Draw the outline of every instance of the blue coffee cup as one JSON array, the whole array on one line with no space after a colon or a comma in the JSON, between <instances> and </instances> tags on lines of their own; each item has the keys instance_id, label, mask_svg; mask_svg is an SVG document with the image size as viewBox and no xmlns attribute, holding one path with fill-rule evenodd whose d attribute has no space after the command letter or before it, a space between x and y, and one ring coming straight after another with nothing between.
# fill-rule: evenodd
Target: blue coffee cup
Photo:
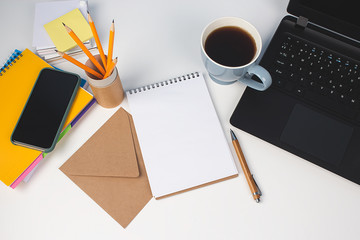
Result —
<instances>
[{"instance_id":1,"label":"blue coffee cup","mask_svg":"<svg viewBox=\"0 0 360 240\"><path fill-rule=\"evenodd\" d=\"M266 69L258 65L256 62L261 52L262 47L262 43L260 35L254 26L248 22L240 18L234 17L224 17L215 20L206 26L203 31L201 37L201 56L206 69L211 79L218 84L226 85L234 83L238 81L241 82L254 89L262 91L267 89L271 85L272 81L271 75L269 73ZM253 38L255 45L255 53L251 59L245 64L237 66L227 66L217 62L211 58L205 50L205 44L208 36L216 30L224 27L237 27L248 33ZM256 75L261 82L251 79L252 75Z\"/></svg>"}]
</instances>

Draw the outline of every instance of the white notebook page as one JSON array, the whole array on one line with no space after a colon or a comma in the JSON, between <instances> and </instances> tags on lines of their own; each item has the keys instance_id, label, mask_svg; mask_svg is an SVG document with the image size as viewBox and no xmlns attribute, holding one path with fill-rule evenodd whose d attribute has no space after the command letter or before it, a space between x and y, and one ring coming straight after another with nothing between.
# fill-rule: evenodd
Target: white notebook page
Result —
<instances>
[{"instance_id":1,"label":"white notebook page","mask_svg":"<svg viewBox=\"0 0 360 240\"><path fill-rule=\"evenodd\" d=\"M152 192L155 198L161 197L234 175L238 174L234 161L205 83L203 76L198 73L194 73L143 88L132 90L126 92L131 113L133 117Z\"/></svg>"}]
</instances>

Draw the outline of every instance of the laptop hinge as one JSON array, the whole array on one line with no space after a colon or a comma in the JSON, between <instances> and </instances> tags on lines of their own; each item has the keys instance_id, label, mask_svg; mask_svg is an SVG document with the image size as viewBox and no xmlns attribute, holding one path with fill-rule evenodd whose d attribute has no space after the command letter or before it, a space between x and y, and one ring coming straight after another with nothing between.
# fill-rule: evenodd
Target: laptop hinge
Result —
<instances>
[{"instance_id":1,"label":"laptop hinge","mask_svg":"<svg viewBox=\"0 0 360 240\"><path fill-rule=\"evenodd\" d=\"M305 29L308 23L308 18L301 16L299 16L296 23L296 26L302 29Z\"/></svg>"}]
</instances>

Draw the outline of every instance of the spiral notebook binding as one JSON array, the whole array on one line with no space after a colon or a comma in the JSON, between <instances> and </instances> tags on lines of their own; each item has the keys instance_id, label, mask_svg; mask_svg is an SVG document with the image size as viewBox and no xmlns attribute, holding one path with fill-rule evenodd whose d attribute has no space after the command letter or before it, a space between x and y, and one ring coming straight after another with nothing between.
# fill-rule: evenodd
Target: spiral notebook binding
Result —
<instances>
[{"instance_id":1,"label":"spiral notebook binding","mask_svg":"<svg viewBox=\"0 0 360 240\"><path fill-rule=\"evenodd\" d=\"M128 91L129 94L134 94L146 91L157 88L174 84L194 78L201 76L199 72L194 72L192 73L186 74L181 76L169 79L168 80L152 84L147 85L142 87L136 88Z\"/></svg>"},{"instance_id":2,"label":"spiral notebook binding","mask_svg":"<svg viewBox=\"0 0 360 240\"><path fill-rule=\"evenodd\" d=\"M15 50L5 63L4 63L3 67L0 68L0 76L1 76L14 65L17 61L18 60L23 56L21 51L20 51L16 49Z\"/></svg>"}]
</instances>

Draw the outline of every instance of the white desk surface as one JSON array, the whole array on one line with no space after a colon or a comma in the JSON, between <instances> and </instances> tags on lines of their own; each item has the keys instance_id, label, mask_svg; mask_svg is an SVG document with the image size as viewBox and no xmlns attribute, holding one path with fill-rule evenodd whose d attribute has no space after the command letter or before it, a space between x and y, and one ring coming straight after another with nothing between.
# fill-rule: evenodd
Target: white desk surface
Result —
<instances>
[{"instance_id":1,"label":"white desk surface","mask_svg":"<svg viewBox=\"0 0 360 240\"><path fill-rule=\"evenodd\" d=\"M125 230L58 169L117 109L105 109L95 105L84 117L57 145L55 151L47 155L28 184L22 183L14 190L0 183L0 240L21 239L143 239L207 239L224 239L228 240L247 239L359 239L360 230L358 223L360 212L360 186L308 162L240 130L235 129L249 166L264 194L259 205L252 199L240 165L236 162L240 173L237 178L160 200L152 199ZM129 89L197 70L205 72L200 56L200 34L205 25L214 19L225 16L239 16L251 22L259 31L266 48L279 22L286 13L288 0L224 0L218 1L196 0L168 1L164 0L112 1L89 0L89 7L105 49L107 49L108 33L111 21L115 19L116 29L114 56L119 56L118 66L124 89ZM35 1L2 1L0 5L1 34L0 41L0 60L6 59L14 49L32 48L32 36ZM245 88L241 83L223 87L214 83L205 75L207 84L225 133L229 133L229 119ZM68 63L58 65L65 70L74 71L84 77L84 72ZM230 140L230 135L226 135L235 160L236 156ZM128 110L126 99L121 105Z\"/></svg>"}]
</instances>

